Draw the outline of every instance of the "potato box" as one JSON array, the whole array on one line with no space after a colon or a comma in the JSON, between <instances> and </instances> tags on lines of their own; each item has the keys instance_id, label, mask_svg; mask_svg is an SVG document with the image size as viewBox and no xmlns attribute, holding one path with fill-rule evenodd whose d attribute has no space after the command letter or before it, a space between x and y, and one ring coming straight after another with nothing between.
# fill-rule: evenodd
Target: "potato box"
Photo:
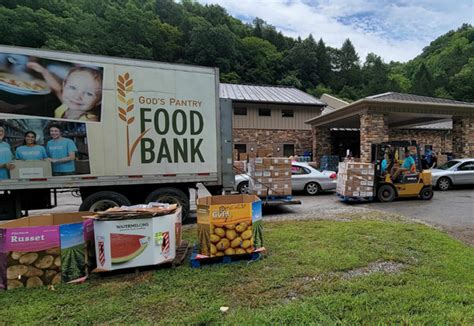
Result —
<instances>
[{"instance_id":1,"label":"potato box","mask_svg":"<svg viewBox=\"0 0 474 326\"><path fill-rule=\"evenodd\" d=\"M63 282L70 282L85 277L95 266L95 254L93 240L93 220L84 220L82 216L91 214L87 212L79 212L77 213L51 214L27 217L0 224L0 288L7 289L22 287L34 287L44 285L54 285Z\"/></svg>"},{"instance_id":2,"label":"potato box","mask_svg":"<svg viewBox=\"0 0 474 326\"><path fill-rule=\"evenodd\" d=\"M96 258L97 264L97 272L109 271L134 267L155 265L173 261L176 255L176 248L181 242L181 208L178 207L173 213L161 216L126 219L102 220L98 219L94 220L95 246L97 254Z\"/></svg>"},{"instance_id":3,"label":"potato box","mask_svg":"<svg viewBox=\"0 0 474 326\"><path fill-rule=\"evenodd\" d=\"M258 249L263 247L262 226L262 202L257 196L251 195L231 195L227 196L214 196L199 198L197 201L197 215L199 246L199 253L204 256L212 257L217 256L246 254L251 253Z\"/></svg>"}]
</instances>

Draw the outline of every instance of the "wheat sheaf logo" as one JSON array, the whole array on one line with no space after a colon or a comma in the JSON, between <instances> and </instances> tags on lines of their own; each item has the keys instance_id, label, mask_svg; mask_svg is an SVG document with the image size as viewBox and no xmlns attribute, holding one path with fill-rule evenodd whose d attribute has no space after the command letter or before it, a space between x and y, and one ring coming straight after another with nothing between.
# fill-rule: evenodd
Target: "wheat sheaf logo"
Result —
<instances>
[{"instance_id":1,"label":"wheat sheaf logo","mask_svg":"<svg viewBox=\"0 0 474 326\"><path fill-rule=\"evenodd\" d=\"M127 159L127 163L129 167L131 164L132 158L135 151L140 141L150 129L144 130L130 145L130 137L129 126L135 122L135 117L131 115L134 108L134 99L132 94L133 90L133 80L128 72L122 75L118 75L117 84L117 98L119 102L118 109L118 116L126 125Z\"/></svg>"}]
</instances>

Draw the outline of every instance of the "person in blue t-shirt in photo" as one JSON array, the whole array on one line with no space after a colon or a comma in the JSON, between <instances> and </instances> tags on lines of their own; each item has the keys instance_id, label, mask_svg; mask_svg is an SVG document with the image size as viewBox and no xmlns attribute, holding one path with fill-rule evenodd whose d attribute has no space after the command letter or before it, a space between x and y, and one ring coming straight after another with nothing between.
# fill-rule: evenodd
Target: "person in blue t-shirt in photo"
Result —
<instances>
[{"instance_id":1,"label":"person in blue t-shirt in photo","mask_svg":"<svg viewBox=\"0 0 474 326\"><path fill-rule=\"evenodd\" d=\"M31 131L27 131L24 137L24 141L23 145L18 147L15 154L17 160L44 160L48 158L46 151L44 147L36 144L36 140L37 136L35 132Z\"/></svg>"},{"instance_id":2,"label":"person in blue t-shirt in photo","mask_svg":"<svg viewBox=\"0 0 474 326\"><path fill-rule=\"evenodd\" d=\"M10 145L3 140L5 136L5 131L4 127L0 126L0 180L5 179L9 179L9 171L13 169L14 169L15 165L11 162L13 158L13 156Z\"/></svg>"},{"instance_id":3,"label":"person in blue t-shirt in photo","mask_svg":"<svg viewBox=\"0 0 474 326\"><path fill-rule=\"evenodd\" d=\"M50 135L52 139L47 142L46 149L49 159L52 163L53 176L71 175L75 174L75 160L76 156L77 148L74 142L70 139L62 137L60 127L57 125L51 125L49 128Z\"/></svg>"}]
</instances>

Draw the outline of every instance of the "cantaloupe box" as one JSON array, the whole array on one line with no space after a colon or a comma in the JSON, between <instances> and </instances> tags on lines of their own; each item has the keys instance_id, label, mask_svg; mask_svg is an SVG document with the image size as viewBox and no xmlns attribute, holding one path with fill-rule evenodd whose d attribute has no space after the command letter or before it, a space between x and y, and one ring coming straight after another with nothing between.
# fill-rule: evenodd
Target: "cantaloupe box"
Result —
<instances>
[{"instance_id":1,"label":"cantaloupe box","mask_svg":"<svg viewBox=\"0 0 474 326\"><path fill-rule=\"evenodd\" d=\"M176 255L176 247L181 241L181 208L177 208L174 213L161 216L128 219L112 220L102 220L98 219L94 220L95 245L96 251L97 272L108 271L136 267L154 265L173 261Z\"/></svg>"},{"instance_id":2,"label":"cantaloupe box","mask_svg":"<svg viewBox=\"0 0 474 326\"><path fill-rule=\"evenodd\" d=\"M54 285L63 282L71 282L85 277L95 266L95 255L93 241L93 225L92 220L84 220L82 216L91 214L87 212L79 212L78 213L52 214L27 217L11 221L0 225L0 289L9 289L23 287L34 287L44 285Z\"/></svg>"},{"instance_id":3,"label":"cantaloupe box","mask_svg":"<svg viewBox=\"0 0 474 326\"><path fill-rule=\"evenodd\" d=\"M199 198L197 201L197 215L199 246L199 255L207 257L230 255L248 254L263 248L262 225L262 202L256 195L232 195L228 196L214 196Z\"/></svg>"},{"instance_id":4,"label":"cantaloupe box","mask_svg":"<svg viewBox=\"0 0 474 326\"><path fill-rule=\"evenodd\" d=\"M26 179L43 178L47 178L52 176L52 169L50 161L34 160L30 160L26 161L20 160L14 160L11 162L15 165L15 169L10 170L10 179Z\"/></svg>"}]
</instances>

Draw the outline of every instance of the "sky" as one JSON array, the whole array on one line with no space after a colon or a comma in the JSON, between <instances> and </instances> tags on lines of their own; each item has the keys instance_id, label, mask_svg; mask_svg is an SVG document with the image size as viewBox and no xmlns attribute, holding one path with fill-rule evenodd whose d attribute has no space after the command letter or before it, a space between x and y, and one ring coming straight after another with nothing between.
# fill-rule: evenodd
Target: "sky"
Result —
<instances>
[{"instance_id":1,"label":"sky","mask_svg":"<svg viewBox=\"0 0 474 326\"><path fill-rule=\"evenodd\" d=\"M451 30L457 29L464 23L474 24L474 0L416 0L411 1L407 0L291 0L197 0L203 4L217 4L225 8L230 15L247 23L251 23L255 17L261 18L287 36L295 38L299 36L304 39L311 33L316 41L322 38L326 45L333 47L340 48L345 39L350 38L363 63L367 54L372 52L382 57L385 62L394 61L405 62L420 54L425 46L438 37Z\"/></svg>"}]
</instances>

